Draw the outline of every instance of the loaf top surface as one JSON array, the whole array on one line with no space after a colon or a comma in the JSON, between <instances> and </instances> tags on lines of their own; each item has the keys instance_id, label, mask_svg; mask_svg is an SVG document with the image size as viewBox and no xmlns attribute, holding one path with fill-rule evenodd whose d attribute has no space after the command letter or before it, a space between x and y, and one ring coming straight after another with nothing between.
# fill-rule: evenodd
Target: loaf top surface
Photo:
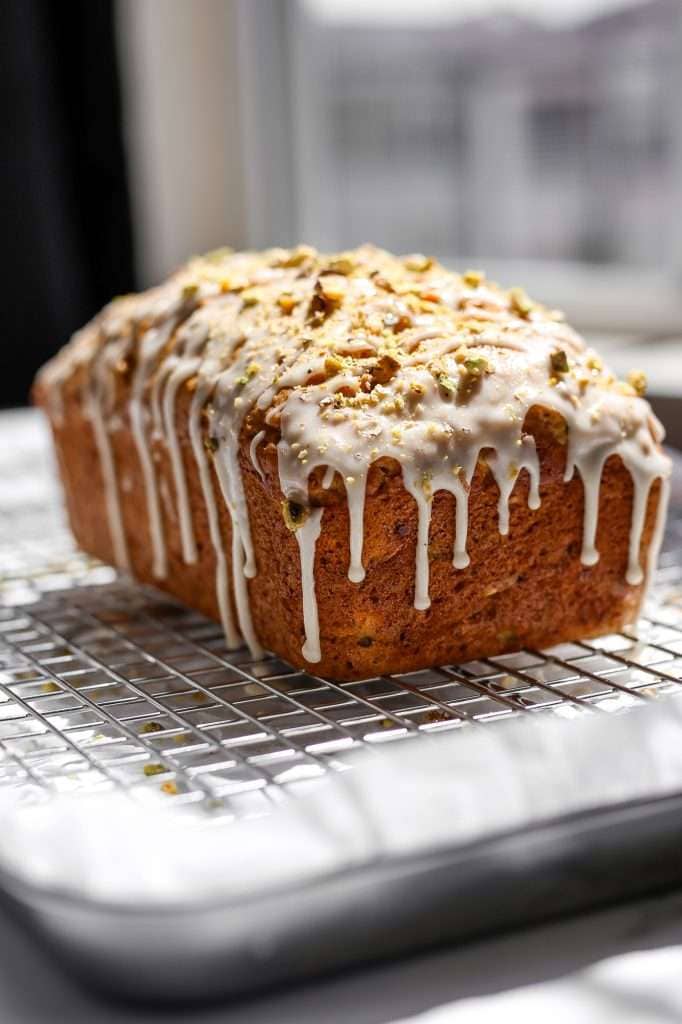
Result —
<instances>
[{"instance_id":1,"label":"loaf top surface","mask_svg":"<svg viewBox=\"0 0 682 1024\"><path fill-rule=\"evenodd\" d=\"M300 443L295 458L304 465L322 463L351 445L352 463L390 453L402 463L439 442L485 441L492 417L500 434L509 423L514 434L531 404L543 404L580 423L582 430L604 438L633 437L643 456L653 452L664 433L642 397L646 383L643 373L634 370L625 382L617 379L564 321L562 314L531 301L521 288L504 290L475 270L456 275L423 254L397 258L372 246L329 256L302 245L296 249L238 253L224 248L190 261L163 284L142 293L114 298L43 371L44 382L57 385L79 365L93 361L107 348L114 372L126 372L134 362L163 363L183 356L195 358L198 378L217 385L217 399L232 406L239 420L252 405L272 412L268 421L286 425L282 435L299 432L298 419L314 427L316 444L304 455ZM292 407L281 410L283 391Z\"/></svg>"},{"instance_id":2,"label":"loaf top surface","mask_svg":"<svg viewBox=\"0 0 682 1024\"><path fill-rule=\"evenodd\" d=\"M146 417L162 432L173 432L164 414L181 384L194 392L193 409L207 414L217 473L243 546L245 576L255 574L245 498L236 453L247 414L257 409L262 423L276 431L281 491L290 504L285 520L297 532L309 521L308 490L310 473L323 468L329 483L338 472L345 483L351 523L350 579L362 581L362 521L367 474L373 462L388 457L401 466L404 485L417 502L423 548L428 544L429 503L437 489L449 490L463 507L478 458L483 450L500 491L500 532L507 532L509 497L522 470L530 475L530 507L539 505L539 465L534 438L523 429L526 415L536 405L559 412L567 424L566 479L577 469L586 489L586 515L582 559L593 564L598 487L603 464L610 455L618 454L632 475L641 506L654 479L669 475L669 462L659 446L664 433L644 398L645 375L634 370L625 381L618 380L555 311L534 303L520 287L504 290L475 270L457 275L422 254L398 258L370 245L328 256L308 247L239 253L224 248L190 261L159 287L114 300L43 369L40 380L58 422L63 386L83 367L87 381L85 403L110 431L113 384L117 374L131 375L131 414L144 403ZM415 608L428 608L428 568L417 550ZM466 530L458 529L454 565L467 566ZM640 581L639 546L634 536L627 581ZM257 469L257 436L251 450ZM306 526L312 537L319 523Z\"/></svg>"}]
</instances>

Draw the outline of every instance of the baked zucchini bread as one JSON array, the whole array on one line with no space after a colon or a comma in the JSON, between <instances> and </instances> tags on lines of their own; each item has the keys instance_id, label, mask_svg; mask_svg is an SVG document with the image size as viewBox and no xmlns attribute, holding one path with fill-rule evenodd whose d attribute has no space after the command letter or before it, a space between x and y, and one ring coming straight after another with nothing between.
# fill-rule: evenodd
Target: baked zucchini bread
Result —
<instances>
[{"instance_id":1,"label":"baked zucchini bread","mask_svg":"<svg viewBox=\"0 0 682 1024\"><path fill-rule=\"evenodd\" d=\"M265 647L298 666L341 681L407 671L615 631L636 618L662 535L670 464L660 445L664 433L645 400L642 373L617 381L560 316L531 301L521 289L503 290L475 271L455 275L421 254L400 259L370 246L329 256L304 247L255 253L220 250L189 262L160 287L114 300L39 373L34 395L51 420L72 529L81 547L222 622L229 647L245 642L255 658Z\"/></svg>"}]
</instances>

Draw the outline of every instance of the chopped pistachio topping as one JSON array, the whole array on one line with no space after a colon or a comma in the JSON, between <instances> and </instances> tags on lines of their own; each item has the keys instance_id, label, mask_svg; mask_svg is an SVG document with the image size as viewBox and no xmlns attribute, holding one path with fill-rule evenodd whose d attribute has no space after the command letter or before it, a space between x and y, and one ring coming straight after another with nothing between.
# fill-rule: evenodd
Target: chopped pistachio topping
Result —
<instances>
[{"instance_id":1,"label":"chopped pistachio topping","mask_svg":"<svg viewBox=\"0 0 682 1024\"><path fill-rule=\"evenodd\" d=\"M443 388L447 393L456 394L458 390L458 383L444 371L439 371L434 374L436 380L441 388Z\"/></svg>"},{"instance_id":2,"label":"chopped pistachio topping","mask_svg":"<svg viewBox=\"0 0 682 1024\"><path fill-rule=\"evenodd\" d=\"M301 245L290 251L280 260L278 261L278 265L285 268L293 268L301 266L306 260L314 258L316 253L312 247Z\"/></svg>"},{"instance_id":3,"label":"chopped pistachio topping","mask_svg":"<svg viewBox=\"0 0 682 1024\"><path fill-rule=\"evenodd\" d=\"M491 373L491 368L489 362L484 356L467 356L463 362L464 369L469 376L475 377L479 377L486 373Z\"/></svg>"},{"instance_id":4,"label":"chopped pistachio topping","mask_svg":"<svg viewBox=\"0 0 682 1024\"><path fill-rule=\"evenodd\" d=\"M162 764L158 763L150 763L145 765L144 764L143 772L145 776L150 777L159 774L164 774L167 770Z\"/></svg>"},{"instance_id":5,"label":"chopped pistachio topping","mask_svg":"<svg viewBox=\"0 0 682 1024\"><path fill-rule=\"evenodd\" d=\"M562 349L555 349L550 355L550 367L553 375L558 376L568 373L570 368L566 352Z\"/></svg>"},{"instance_id":6,"label":"chopped pistachio topping","mask_svg":"<svg viewBox=\"0 0 682 1024\"><path fill-rule=\"evenodd\" d=\"M478 288L484 280L484 274L481 270L468 269L462 276L464 283L472 288Z\"/></svg>"},{"instance_id":7,"label":"chopped pistachio topping","mask_svg":"<svg viewBox=\"0 0 682 1024\"><path fill-rule=\"evenodd\" d=\"M345 363L343 358L335 354L331 354L326 356L324 363L325 374L329 377L334 376L341 372L345 369Z\"/></svg>"},{"instance_id":8,"label":"chopped pistachio topping","mask_svg":"<svg viewBox=\"0 0 682 1024\"><path fill-rule=\"evenodd\" d=\"M256 362L252 362L246 366L245 373L236 379L236 384L240 386L244 386L260 372L261 366Z\"/></svg>"},{"instance_id":9,"label":"chopped pistachio topping","mask_svg":"<svg viewBox=\"0 0 682 1024\"><path fill-rule=\"evenodd\" d=\"M647 379L645 373L640 370L631 370L627 376L627 381L633 389L636 395L641 397L646 394L647 386Z\"/></svg>"},{"instance_id":10,"label":"chopped pistachio topping","mask_svg":"<svg viewBox=\"0 0 682 1024\"><path fill-rule=\"evenodd\" d=\"M510 307L520 318L527 318L533 309L535 305L522 288L516 287L509 290L509 295Z\"/></svg>"},{"instance_id":11,"label":"chopped pistachio topping","mask_svg":"<svg viewBox=\"0 0 682 1024\"><path fill-rule=\"evenodd\" d=\"M329 261L328 269L331 273L340 274L344 276L350 276L355 268L355 264L352 257L343 255Z\"/></svg>"},{"instance_id":12,"label":"chopped pistachio topping","mask_svg":"<svg viewBox=\"0 0 682 1024\"><path fill-rule=\"evenodd\" d=\"M400 367L400 361L396 358L388 353L384 353L379 358L376 364L372 367L370 372L373 380L377 383L381 384L385 384L393 378Z\"/></svg>"},{"instance_id":13,"label":"chopped pistachio topping","mask_svg":"<svg viewBox=\"0 0 682 1024\"><path fill-rule=\"evenodd\" d=\"M320 290L323 296L328 302L335 303L340 303L346 295L348 287L347 281L342 275L334 274L319 278L319 284Z\"/></svg>"},{"instance_id":14,"label":"chopped pistachio topping","mask_svg":"<svg viewBox=\"0 0 682 1024\"><path fill-rule=\"evenodd\" d=\"M140 730L141 734L149 734L157 732L164 730L162 726L159 722L151 721L143 724Z\"/></svg>"},{"instance_id":15,"label":"chopped pistachio topping","mask_svg":"<svg viewBox=\"0 0 682 1024\"><path fill-rule=\"evenodd\" d=\"M433 259L417 252L404 258L405 268L413 272L421 273L430 269L433 265Z\"/></svg>"},{"instance_id":16,"label":"chopped pistachio topping","mask_svg":"<svg viewBox=\"0 0 682 1024\"><path fill-rule=\"evenodd\" d=\"M284 292L278 297L277 302L280 308L287 314L292 312L300 300L290 292Z\"/></svg>"}]
</instances>

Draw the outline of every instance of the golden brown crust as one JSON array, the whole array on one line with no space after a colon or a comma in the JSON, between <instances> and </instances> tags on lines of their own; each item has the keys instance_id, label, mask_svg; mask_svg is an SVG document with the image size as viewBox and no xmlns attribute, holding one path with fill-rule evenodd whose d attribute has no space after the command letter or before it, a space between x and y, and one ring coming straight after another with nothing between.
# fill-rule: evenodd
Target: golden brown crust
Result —
<instances>
[{"instance_id":1,"label":"golden brown crust","mask_svg":"<svg viewBox=\"0 0 682 1024\"><path fill-rule=\"evenodd\" d=\"M262 643L294 665L340 681L418 669L430 665L460 662L525 647L539 647L619 629L636 616L642 588L625 583L633 488L631 478L617 456L608 461L602 477L597 542L601 560L589 568L579 562L583 520L583 485L578 477L564 484L565 447L560 442L563 427L554 412L533 409L525 428L535 436L542 470L541 507L534 511L527 507L528 476L523 472L512 495L510 535L500 536L497 526L498 488L484 461L479 461L470 492L469 568L457 571L451 566L454 524L453 496L441 491L434 497L429 547L431 606L426 612L413 609L416 509L397 468L384 461L370 470L365 513L364 558L367 576L361 585L348 581L349 533L345 495L340 481L327 492L312 483L311 504L324 504L323 527L316 550L315 574L321 633L322 662L309 666L302 657L303 624L299 551L296 540L283 521L274 440L266 438L258 450L265 481L256 472L248 451L255 423L245 425L240 445L240 458L259 573L248 584L254 624ZM153 579L142 473L127 423L111 434L124 522L134 574L142 582L153 583L213 618L219 619L214 587L215 564L197 472L187 439L190 392L183 388L177 400L176 427L183 454L198 549L197 565L183 563L173 481L165 445L154 444L169 559L168 578L160 582ZM77 379L66 388L63 424L52 423L71 525L80 546L105 561L114 561L107 524L102 476L91 424L80 405ZM653 533L660 487L656 482L650 494L640 553L644 559ZM229 552L232 527L222 502L218 502L225 547ZM116 408L124 415L126 391L123 385ZM38 385L34 400L45 407L46 394Z\"/></svg>"}]
</instances>

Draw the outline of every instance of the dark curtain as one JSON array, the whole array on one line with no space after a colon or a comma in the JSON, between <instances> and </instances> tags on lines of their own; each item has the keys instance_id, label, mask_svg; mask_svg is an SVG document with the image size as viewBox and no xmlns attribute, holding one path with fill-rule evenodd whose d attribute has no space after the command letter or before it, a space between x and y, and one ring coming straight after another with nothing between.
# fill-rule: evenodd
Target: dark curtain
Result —
<instances>
[{"instance_id":1,"label":"dark curtain","mask_svg":"<svg viewBox=\"0 0 682 1024\"><path fill-rule=\"evenodd\" d=\"M25 403L35 369L113 295L132 290L133 274L130 215L122 137L120 99L113 21L113 0L4 0L0 52L0 104L5 151L0 162L0 191L4 213L2 235L2 293L5 297L0 348L0 406Z\"/></svg>"}]
</instances>

